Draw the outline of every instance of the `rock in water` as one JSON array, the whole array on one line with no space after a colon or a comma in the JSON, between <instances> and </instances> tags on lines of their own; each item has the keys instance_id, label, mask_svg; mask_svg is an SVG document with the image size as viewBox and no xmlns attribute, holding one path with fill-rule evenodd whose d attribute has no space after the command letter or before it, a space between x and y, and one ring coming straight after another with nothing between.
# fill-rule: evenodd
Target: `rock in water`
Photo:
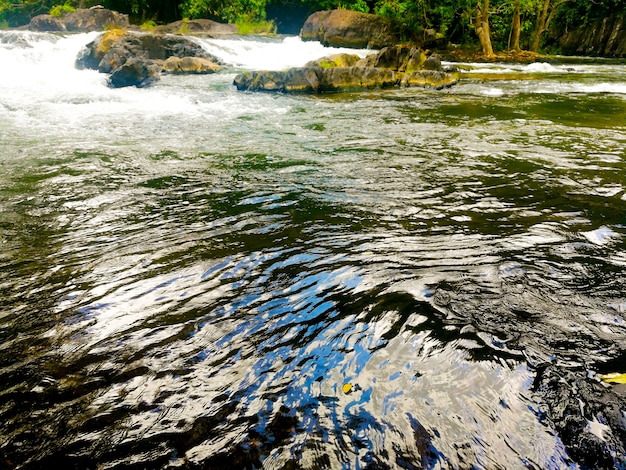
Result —
<instances>
[{"instance_id":1,"label":"rock in water","mask_svg":"<svg viewBox=\"0 0 626 470\"><path fill-rule=\"evenodd\" d=\"M214 63L219 61L210 55L197 43L187 38L180 36L133 32L119 29L114 29L101 35L82 49L76 60L76 67L80 69L95 69L105 73L109 73L132 57L154 60L165 60L172 56L180 58L187 57L195 57L212 60Z\"/></svg>"},{"instance_id":2,"label":"rock in water","mask_svg":"<svg viewBox=\"0 0 626 470\"><path fill-rule=\"evenodd\" d=\"M197 57L185 57L181 58L172 56L165 60L162 66L162 71L167 73L176 74L207 74L214 73L220 70L221 67L210 60Z\"/></svg>"},{"instance_id":3,"label":"rock in water","mask_svg":"<svg viewBox=\"0 0 626 470\"><path fill-rule=\"evenodd\" d=\"M188 38L180 36L133 32L119 29L115 29L102 34L82 49L77 58L75 64L78 69L94 69L104 73L110 73L108 84L112 87L122 87L129 86L146 87L159 80L159 74L161 70L171 73L212 73L218 71L219 67L208 53L197 43Z\"/></svg>"},{"instance_id":4,"label":"rock in water","mask_svg":"<svg viewBox=\"0 0 626 470\"><path fill-rule=\"evenodd\" d=\"M260 71L246 72L236 76L233 83L238 90L313 93L345 91L355 91L376 88L385 88L397 86L412 87L430 87L438 89L454 85L458 79L458 73L447 73L443 71L438 57L432 56L427 59L421 50L402 46L392 46L362 59L355 55L345 54L334 55L309 62L303 67L290 69L283 71Z\"/></svg>"},{"instance_id":5,"label":"rock in water","mask_svg":"<svg viewBox=\"0 0 626 470\"><path fill-rule=\"evenodd\" d=\"M150 86L160 79L159 73L160 69L159 65L153 61L140 58L130 58L122 65L113 70L107 82L108 87L117 88L135 86L140 88Z\"/></svg>"}]
</instances>

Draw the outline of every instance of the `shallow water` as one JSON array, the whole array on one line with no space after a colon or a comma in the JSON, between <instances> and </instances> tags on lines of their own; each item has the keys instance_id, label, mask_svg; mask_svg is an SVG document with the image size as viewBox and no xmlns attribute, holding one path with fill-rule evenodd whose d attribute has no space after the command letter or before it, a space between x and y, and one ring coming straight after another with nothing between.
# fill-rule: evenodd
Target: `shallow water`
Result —
<instances>
[{"instance_id":1,"label":"shallow water","mask_svg":"<svg viewBox=\"0 0 626 470\"><path fill-rule=\"evenodd\" d=\"M94 35L59 36L0 32L0 114L0 350L0 446L5 467L119 468L576 468L532 386L537 368L545 363L595 374L608 359L619 365L626 345L626 119L626 65L496 66L469 64L461 84L443 91L408 89L313 96L238 93L230 83L237 72L280 56L277 69L334 52L290 37L285 40L205 40L204 45L230 65L214 76L165 77L151 89L108 89L103 74L73 69L74 57ZM519 80L486 79L503 71L519 74Z\"/></svg>"}]
</instances>

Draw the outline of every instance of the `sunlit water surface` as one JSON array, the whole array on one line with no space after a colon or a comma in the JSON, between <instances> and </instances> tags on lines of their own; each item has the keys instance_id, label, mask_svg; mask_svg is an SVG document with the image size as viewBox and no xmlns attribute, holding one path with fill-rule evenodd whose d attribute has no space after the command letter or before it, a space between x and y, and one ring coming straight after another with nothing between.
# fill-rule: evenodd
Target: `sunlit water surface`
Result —
<instances>
[{"instance_id":1,"label":"sunlit water surface","mask_svg":"<svg viewBox=\"0 0 626 470\"><path fill-rule=\"evenodd\" d=\"M94 35L55 36L22 32L0 33L0 376L0 466L87 468L392 468L575 468L532 388L536 366L547 363L596 371L599 364L622 355L626 345L626 65L532 65L528 66L465 64L471 69L459 85L446 90L402 89L316 96L240 93L230 84L237 71L253 68L285 68L336 51L296 40L204 40L203 45L227 64L223 72L211 76L165 77L151 89L108 89L105 75L72 68L77 53ZM520 80L484 80L486 74L519 73Z\"/></svg>"}]
</instances>

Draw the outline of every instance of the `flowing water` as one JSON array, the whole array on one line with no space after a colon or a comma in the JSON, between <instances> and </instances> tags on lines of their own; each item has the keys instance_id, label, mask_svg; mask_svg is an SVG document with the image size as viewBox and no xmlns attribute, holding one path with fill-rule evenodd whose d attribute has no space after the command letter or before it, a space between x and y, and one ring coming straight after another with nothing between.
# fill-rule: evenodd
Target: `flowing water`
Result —
<instances>
[{"instance_id":1,"label":"flowing water","mask_svg":"<svg viewBox=\"0 0 626 470\"><path fill-rule=\"evenodd\" d=\"M75 55L93 36L3 32L0 41L0 468L333 468L456 468L511 469L579 468L546 415L546 405L532 384L542 363L598 374L609 360L612 368L626 367L626 64L467 65L461 83L447 90L401 89L309 96L236 92L231 83L237 71L297 65L335 51L291 38L272 40L203 40L203 45L228 64L222 72L208 76L166 76L152 89L108 89L104 74L73 69ZM588 423L597 436L609 431L599 415Z\"/></svg>"}]
</instances>

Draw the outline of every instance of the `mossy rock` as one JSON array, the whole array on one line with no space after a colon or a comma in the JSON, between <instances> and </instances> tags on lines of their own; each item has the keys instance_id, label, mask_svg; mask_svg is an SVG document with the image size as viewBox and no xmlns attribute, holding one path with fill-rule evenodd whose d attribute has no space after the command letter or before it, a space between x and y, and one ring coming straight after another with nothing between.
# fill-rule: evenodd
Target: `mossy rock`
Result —
<instances>
[{"instance_id":1,"label":"mossy rock","mask_svg":"<svg viewBox=\"0 0 626 470\"><path fill-rule=\"evenodd\" d=\"M119 42L126 33L126 31L119 29L113 29L104 33L101 38L98 42L95 48L96 57L102 58L107 53L108 53L113 46L114 45Z\"/></svg>"},{"instance_id":2,"label":"mossy rock","mask_svg":"<svg viewBox=\"0 0 626 470\"><path fill-rule=\"evenodd\" d=\"M355 54L341 53L328 56L312 61L308 62L304 67L319 67L325 69L329 68L344 67L350 67L355 65L361 58Z\"/></svg>"}]
</instances>

